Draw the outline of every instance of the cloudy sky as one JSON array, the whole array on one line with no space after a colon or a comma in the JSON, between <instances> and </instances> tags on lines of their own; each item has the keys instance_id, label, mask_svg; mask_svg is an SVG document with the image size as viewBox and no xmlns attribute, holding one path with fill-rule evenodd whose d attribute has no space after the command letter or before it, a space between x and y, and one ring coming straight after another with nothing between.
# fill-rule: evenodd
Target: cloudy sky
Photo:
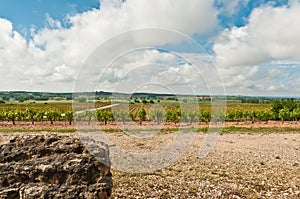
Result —
<instances>
[{"instance_id":1,"label":"cloudy sky","mask_svg":"<svg viewBox=\"0 0 300 199\"><path fill-rule=\"evenodd\" d=\"M99 0L28 0L22 4L17 0L0 0L0 75L1 79L0 90L49 91L61 92L83 90L98 90L128 92L141 91L208 94L223 93L230 95L286 96L300 96L300 2L296 0L202 0Z\"/></svg>"}]
</instances>

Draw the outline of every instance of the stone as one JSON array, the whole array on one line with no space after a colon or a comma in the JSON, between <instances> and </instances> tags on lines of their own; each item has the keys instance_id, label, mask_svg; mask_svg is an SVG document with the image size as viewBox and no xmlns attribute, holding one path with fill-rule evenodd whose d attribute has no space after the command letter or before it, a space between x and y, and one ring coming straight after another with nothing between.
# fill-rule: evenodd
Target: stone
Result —
<instances>
[{"instance_id":1,"label":"stone","mask_svg":"<svg viewBox=\"0 0 300 199\"><path fill-rule=\"evenodd\" d=\"M7 142L0 144L0 199L59 198L69 198L104 199L110 197L112 190L112 176L110 170L109 150L107 145L97 143L92 140L89 142L93 144L93 153L97 154L97 158L91 155L87 148L81 143L80 139L69 136L55 135L37 135L17 136L12 138Z\"/></svg>"}]
</instances>

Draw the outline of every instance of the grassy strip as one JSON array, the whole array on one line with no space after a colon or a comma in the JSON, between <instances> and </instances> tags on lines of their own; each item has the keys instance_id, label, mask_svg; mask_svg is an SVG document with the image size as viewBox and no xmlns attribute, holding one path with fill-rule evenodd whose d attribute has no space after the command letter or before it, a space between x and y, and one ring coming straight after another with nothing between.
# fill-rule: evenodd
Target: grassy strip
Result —
<instances>
[{"instance_id":1,"label":"grassy strip","mask_svg":"<svg viewBox=\"0 0 300 199\"><path fill-rule=\"evenodd\" d=\"M72 133L76 132L76 129L9 129L5 128L7 129L0 129L0 132L5 133L23 132L47 132L68 133Z\"/></svg>"},{"instance_id":2,"label":"grassy strip","mask_svg":"<svg viewBox=\"0 0 300 199\"><path fill-rule=\"evenodd\" d=\"M97 129L86 129L78 130L79 132L98 132L99 130L106 133L122 132L126 132L128 131L132 132L137 131L137 132L141 131L143 132L160 131L161 134L179 131L188 133L189 132L194 131L207 133L208 132L232 133L268 133L300 133L300 128L294 128L286 127L282 128L278 127L263 128L245 127L239 127L232 126L228 127L225 127L221 129L219 128L211 128L207 127L199 128L190 127L184 128L172 128L156 129L152 129L152 128L140 130L141 129L130 129L122 130L117 128L103 129L95 130ZM0 127L0 132L48 132L69 133L73 133L77 131L74 127L74 129L15 129L5 128L1 129Z\"/></svg>"},{"instance_id":3,"label":"grassy strip","mask_svg":"<svg viewBox=\"0 0 300 199\"><path fill-rule=\"evenodd\" d=\"M274 133L300 133L300 128L283 127L275 127L265 128L267 127L262 128L246 127L241 127L229 126L231 127L226 127L222 129L222 133L233 133L238 132L255 133L267 133L265 134Z\"/></svg>"}]
</instances>

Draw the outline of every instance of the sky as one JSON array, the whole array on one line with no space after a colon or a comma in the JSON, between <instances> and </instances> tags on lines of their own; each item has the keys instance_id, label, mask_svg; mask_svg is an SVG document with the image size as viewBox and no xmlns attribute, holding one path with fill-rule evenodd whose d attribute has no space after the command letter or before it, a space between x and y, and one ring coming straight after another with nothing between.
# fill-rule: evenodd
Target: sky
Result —
<instances>
[{"instance_id":1,"label":"sky","mask_svg":"<svg viewBox=\"0 0 300 199\"><path fill-rule=\"evenodd\" d=\"M25 4L19 0L0 0L0 91L35 91L66 92L100 90L132 93L144 91L148 92L239 95L256 96L283 96L300 97L300 0L208 0L204 1L194 0L150 0L54 0L50 1L40 0L27 0Z\"/></svg>"}]
</instances>

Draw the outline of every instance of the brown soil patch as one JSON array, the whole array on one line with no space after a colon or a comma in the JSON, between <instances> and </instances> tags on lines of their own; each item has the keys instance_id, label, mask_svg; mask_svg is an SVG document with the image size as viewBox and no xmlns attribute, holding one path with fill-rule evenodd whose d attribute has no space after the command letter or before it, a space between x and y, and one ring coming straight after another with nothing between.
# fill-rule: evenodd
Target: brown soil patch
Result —
<instances>
[{"instance_id":1,"label":"brown soil patch","mask_svg":"<svg viewBox=\"0 0 300 199\"><path fill-rule=\"evenodd\" d=\"M110 122L106 125L98 122L94 122L90 125L86 122L76 123L76 126L73 122L70 126L68 122L54 122L54 124L50 124L50 122L37 122L32 125L31 122L18 122L14 125L10 122L0 122L0 133L2 129L11 129L20 130L18 129L27 130L35 130L39 131L46 130L70 130L80 128L86 129L95 128L95 126L104 130L119 129L121 130L132 129L146 130L151 129L162 129L185 128L204 128L210 125L203 122L199 123L186 123L176 124L167 122L163 124L157 124L153 122L144 122L140 126L138 122L127 122L124 124L121 122ZM264 122L257 122L253 123L249 121L244 122L225 122L223 127L229 127L231 126L249 128L258 128L256 129L265 128L293 128L297 129L300 128L300 122L296 122L292 121L281 123L283 122L277 121L269 121L268 123Z\"/></svg>"}]
</instances>

